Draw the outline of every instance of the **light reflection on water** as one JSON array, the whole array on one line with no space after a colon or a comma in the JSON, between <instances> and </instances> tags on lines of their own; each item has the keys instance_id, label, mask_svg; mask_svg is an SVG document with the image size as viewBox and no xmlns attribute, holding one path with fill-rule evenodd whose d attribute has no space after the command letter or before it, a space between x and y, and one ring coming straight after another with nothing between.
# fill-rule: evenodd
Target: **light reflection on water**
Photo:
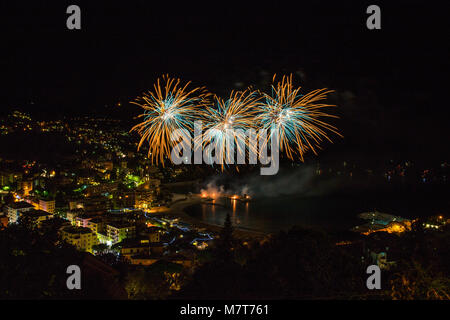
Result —
<instances>
[{"instance_id":1,"label":"light reflection on water","mask_svg":"<svg viewBox=\"0 0 450 320\"><path fill-rule=\"evenodd\" d=\"M408 218L437 214L445 204L440 197L433 199L429 197L422 197L414 194L378 193L369 192L365 194L355 194L306 197L295 195L253 199L249 202L245 202L226 198L217 200L215 205L209 204L203 204L195 205L186 209L187 213L208 223L222 226L227 213L230 214L233 224L239 228L271 232L276 232L280 230L287 230L295 225L302 225L337 230L347 230L362 222L357 218L358 214L376 209L380 211Z\"/></svg>"},{"instance_id":2,"label":"light reflection on water","mask_svg":"<svg viewBox=\"0 0 450 320\"><path fill-rule=\"evenodd\" d=\"M205 203L187 209L188 213L199 218L205 222L218 225L222 225L225 219L227 213L229 213L232 221L235 226L240 228L270 232L289 229L292 225L304 225L319 226L327 228L331 225L338 227L349 228L354 225L344 222L354 222L357 213L350 212L345 219L332 216L336 206L329 201L325 202L318 200L314 201L287 197L289 198L282 198L260 199L249 202L243 202L238 200L222 199L215 202L215 204ZM199 210L201 213L200 217L198 214Z\"/></svg>"}]
</instances>

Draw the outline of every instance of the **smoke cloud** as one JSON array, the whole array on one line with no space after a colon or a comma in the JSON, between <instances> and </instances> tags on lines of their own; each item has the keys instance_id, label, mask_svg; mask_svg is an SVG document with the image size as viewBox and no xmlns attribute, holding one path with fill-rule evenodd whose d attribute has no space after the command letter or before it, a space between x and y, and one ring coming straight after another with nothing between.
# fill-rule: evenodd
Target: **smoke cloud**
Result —
<instances>
[{"instance_id":1,"label":"smoke cloud","mask_svg":"<svg viewBox=\"0 0 450 320\"><path fill-rule=\"evenodd\" d=\"M224 195L248 195L254 198L263 197L276 197L284 195L293 195L314 196L326 194L331 192L339 186L339 182L337 178L324 178L316 174L316 169L310 165L306 165L294 169L282 170L276 175L270 176L262 176L258 174L250 175L243 177L225 178L216 176L208 180L202 191L209 194Z\"/></svg>"}]
</instances>

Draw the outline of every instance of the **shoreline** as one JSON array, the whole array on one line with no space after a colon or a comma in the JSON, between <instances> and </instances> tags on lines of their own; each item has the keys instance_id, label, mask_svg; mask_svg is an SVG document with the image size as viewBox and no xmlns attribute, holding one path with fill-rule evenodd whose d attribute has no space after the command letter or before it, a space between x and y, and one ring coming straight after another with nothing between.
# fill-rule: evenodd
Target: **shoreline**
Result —
<instances>
[{"instance_id":1,"label":"shoreline","mask_svg":"<svg viewBox=\"0 0 450 320\"><path fill-rule=\"evenodd\" d=\"M188 214L185 210L187 207L203 203L202 198L198 195L193 195L189 197L187 195L185 200L178 200L170 205L165 211L157 212L159 213L171 215L176 216L181 220L194 226L207 229L215 233L220 233L223 227L224 226L208 223L200 220ZM234 230L233 235L236 239L243 240L262 240L271 234L266 232L253 230L248 230L233 226Z\"/></svg>"}]
</instances>

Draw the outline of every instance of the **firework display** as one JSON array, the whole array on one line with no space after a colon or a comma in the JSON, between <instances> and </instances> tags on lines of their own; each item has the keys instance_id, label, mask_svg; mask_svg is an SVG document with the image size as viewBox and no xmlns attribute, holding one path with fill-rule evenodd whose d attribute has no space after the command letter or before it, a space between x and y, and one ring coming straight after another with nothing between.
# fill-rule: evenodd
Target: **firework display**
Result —
<instances>
[{"instance_id":1,"label":"firework display","mask_svg":"<svg viewBox=\"0 0 450 320\"><path fill-rule=\"evenodd\" d=\"M247 138L248 129L256 129L254 121L257 106L260 98L257 94L249 89L248 90L231 93L229 98L225 100L215 96L215 105L207 107L203 114L204 118L204 131L202 136L196 139L201 139L201 143L197 143L197 145L212 148L215 152L215 157L222 166L226 163L230 163L232 159L227 159L227 156L234 156L235 152L245 157L245 151L251 149L253 153L257 152L255 144L251 144ZM237 148L229 150L235 146Z\"/></svg>"},{"instance_id":2,"label":"firework display","mask_svg":"<svg viewBox=\"0 0 450 320\"><path fill-rule=\"evenodd\" d=\"M272 94L262 93L265 102L259 104L259 111L256 119L260 128L268 132L266 143L277 133L278 136L280 151L285 151L288 158L293 160L296 153L302 161L304 153L309 150L317 154L316 149L321 147L318 145L325 139L331 142L326 131L329 131L341 136L335 127L321 120L323 118L337 118L336 116L325 113L322 109L333 105L319 103L325 99L327 94L334 91L323 89L317 89L305 95L299 94L300 88L294 88L292 81L292 75L283 77L276 85L272 85ZM275 81L275 75L272 80Z\"/></svg>"},{"instance_id":3,"label":"firework display","mask_svg":"<svg viewBox=\"0 0 450 320\"><path fill-rule=\"evenodd\" d=\"M141 137L138 147L138 150L146 140L149 145L148 155L151 160L164 165L164 157L170 157L170 153L175 144L171 139L171 134L174 130L181 129L188 130L190 133L193 129L192 125L194 120L198 113L198 109L207 104L207 100L209 95L203 88L198 87L191 90L187 89L190 83L188 81L183 87L180 83L182 80L171 78L166 74L162 80L162 83L159 78L154 86L154 92L149 91L142 96L131 102L139 106L144 109L144 113L140 115L144 120L132 128L131 131L137 131Z\"/></svg>"},{"instance_id":4,"label":"firework display","mask_svg":"<svg viewBox=\"0 0 450 320\"><path fill-rule=\"evenodd\" d=\"M332 142L328 135L330 132L342 137L334 126L325 122L323 118L337 118L337 116L326 113L322 109L334 106L322 102L332 90L322 89L314 90L304 95L300 94L300 87L294 88L291 76L284 76L276 84L274 75L271 94L249 89L242 91L232 91L227 99L216 96L212 99L203 87L187 90L189 82L185 86L180 86L180 80L164 76L162 85L159 78L153 90L131 102L145 109L141 117L145 120L133 127L131 131L137 131L141 137L138 150L146 140L149 145L148 155L151 160L164 165L164 159L170 157L171 151L176 143L171 141L171 133L177 129L184 129L192 134L195 121L201 121L202 125L201 135L194 137L194 147L214 149L209 158L214 154L215 162L221 164L222 169L230 162L228 158L236 153L248 157L250 153L256 154L269 145L276 135L279 150L285 153L290 160L297 158L303 162L305 152L309 150L316 154L323 139ZM249 130L258 134L255 140L250 141ZM212 159L206 159L208 164Z\"/></svg>"}]
</instances>

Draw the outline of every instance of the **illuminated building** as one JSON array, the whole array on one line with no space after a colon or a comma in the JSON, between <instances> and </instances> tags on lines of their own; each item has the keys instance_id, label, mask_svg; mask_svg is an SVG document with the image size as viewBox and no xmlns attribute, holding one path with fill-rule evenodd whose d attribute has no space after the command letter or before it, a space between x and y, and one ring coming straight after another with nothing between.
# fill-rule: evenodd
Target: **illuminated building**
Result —
<instances>
[{"instance_id":1,"label":"illuminated building","mask_svg":"<svg viewBox=\"0 0 450 320\"><path fill-rule=\"evenodd\" d=\"M148 228L146 233L147 233L149 241L152 242L158 242L162 241L160 239L161 231L164 229L157 227L152 227Z\"/></svg>"},{"instance_id":2,"label":"illuminated building","mask_svg":"<svg viewBox=\"0 0 450 320\"><path fill-rule=\"evenodd\" d=\"M150 209L152 204L156 199L156 191L154 190L140 190L135 192L134 197L135 201L134 206L135 208L144 209Z\"/></svg>"},{"instance_id":3,"label":"illuminated building","mask_svg":"<svg viewBox=\"0 0 450 320\"><path fill-rule=\"evenodd\" d=\"M86 188L86 196L88 197L97 196L108 193L110 194L117 190L118 186L117 182L113 183L102 183L95 185L91 185Z\"/></svg>"},{"instance_id":4,"label":"illuminated building","mask_svg":"<svg viewBox=\"0 0 450 320\"><path fill-rule=\"evenodd\" d=\"M92 246L96 245L99 242L96 234L89 228L77 227L70 226L64 228L60 230L61 237L64 241L76 247L78 250L83 251L92 252Z\"/></svg>"},{"instance_id":5,"label":"illuminated building","mask_svg":"<svg viewBox=\"0 0 450 320\"><path fill-rule=\"evenodd\" d=\"M105 224L102 218L97 217L92 219L87 222L87 227L91 229L94 233L98 234L99 233L103 233L105 230Z\"/></svg>"},{"instance_id":6,"label":"illuminated building","mask_svg":"<svg viewBox=\"0 0 450 320\"><path fill-rule=\"evenodd\" d=\"M121 251L121 255L132 264L145 265L149 265L154 263L162 258L167 245L167 244L160 242L150 243L149 240L143 239L142 240L130 241L126 241L126 243L122 245Z\"/></svg>"},{"instance_id":7,"label":"illuminated building","mask_svg":"<svg viewBox=\"0 0 450 320\"><path fill-rule=\"evenodd\" d=\"M29 194L33 189L33 182L30 180L25 180L21 182L22 186L21 188L23 191L23 196L28 196Z\"/></svg>"},{"instance_id":8,"label":"illuminated building","mask_svg":"<svg viewBox=\"0 0 450 320\"><path fill-rule=\"evenodd\" d=\"M5 172L0 172L0 186L6 186L10 184L9 174Z\"/></svg>"},{"instance_id":9,"label":"illuminated building","mask_svg":"<svg viewBox=\"0 0 450 320\"><path fill-rule=\"evenodd\" d=\"M50 213L54 213L55 209L55 200L48 200L40 199L39 202L39 209L45 211L49 212Z\"/></svg>"},{"instance_id":10,"label":"illuminated building","mask_svg":"<svg viewBox=\"0 0 450 320\"><path fill-rule=\"evenodd\" d=\"M113 245L112 244L112 241L110 239L106 234L107 233L99 232L97 234L98 239L100 243L105 244L109 246Z\"/></svg>"},{"instance_id":11,"label":"illuminated building","mask_svg":"<svg viewBox=\"0 0 450 320\"><path fill-rule=\"evenodd\" d=\"M71 223L75 224L75 218L80 215L84 213L84 210L82 209L72 209L66 213L66 219L70 221Z\"/></svg>"},{"instance_id":12,"label":"illuminated building","mask_svg":"<svg viewBox=\"0 0 450 320\"><path fill-rule=\"evenodd\" d=\"M0 186L7 186L12 184L17 181L21 181L22 179L22 173L19 172L3 171L1 172L0 173Z\"/></svg>"},{"instance_id":13,"label":"illuminated building","mask_svg":"<svg viewBox=\"0 0 450 320\"><path fill-rule=\"evenodd\" d=\"M110 238L112 243L117 243L122 241L126 239L134 238L136 234L136 229L134 225L129 224L125 223L112 222L107 224L106 229L108 238Z\"/></svg>"},{"instance_id":14,"label":"illuminated building","mask_svg":"<svg viewBox=\"0 0 450 320\"><path fill-rule=\"evenodd\" d=\"M92 218L93 220L93 216L84 214L83 214L76 216L74 220L74 224L78 227L82 227L87 228L89 223Z\"/></svg>"},{"instance_id":15,"label":"illuminated building","mask_svg":"<svg viewBox=\"0 0 450 320\"><path fill-rule=\"evenodd\" d=\"M401 233L411 229L411 223L407 224L407 222L390 222L387 226L385 230L386 232L391 233Z\"/></svg>"},{"instance_id":16,"label":"illuminated building","mask_svg":"<svg viewBox=\"0 0 450 320\"><path fill-rule=\"evenodd\" d=\"M20 216L23 212L31 211L34 207L30 204L24 201L19 201L21 202L15 202L10 204L5 207L6 211L9 221L9 223L17 223L18 220Z\"/></svg>"},{"instance_id":17,"label":"illuminated building","mask_svg":"<svg viewBox=\"0 0 450 320\"><path fill-rule=\"evenodd\" d=\"M136 241L129 243L123 245L121 249L121 255L126 259L130 261L132 256L139 255L148 255L150 251L148 240L147 242L140 240L142 241Z\"/></svg>"},{"instance_id":18,"label":"illuminated building","mask_svg":"<svg viewBox=\"0 0 450 320\"><path fill-rule=\"evenodd\" d=\"M69 210L73 211L82 210L83 208L83 204L81 200L77 199L73 199L69 201Z\"/></svg>"},{"instance_id":19,"label":"illuminated building","mask_svg":"<svg viewBox=\"0 0 450 320\"><path fill-rule=\"evenodd\" d=\"M111 202L108 198L101 196L97 196L93 197L76 199L69 201L69 208L70 210L79 209L83 209L87 212L98 212L99 214L110 209L111 207Z\"/></svg>"},{"instance_id":20,"label":"illuminated building","mask_svg":"<svg viewBox=\"0 0 450 320\"><path fill-rule=\"evenodd\" d=\"M412 223L410 220L384 213L375 211L363 213L357 216L361 218L370 221L363 225L354 227L352 230L359 233L367 235L371 233L378 232L385 232L397 234L407 231L410 231Z\"/></svg>"},{"instance_id":21,"label":"illuminated building","mask_svg":"<svg viewBox=\"0 0 450 320\"><path fill-rule=\"evenodd\" d=\"M445 226L448 222L448 221L443 215L439 215L437 216L429 217L425 223L423 223L423 227L427 229L433 229L438 230Z\"/></svg>"}]
</instances>

